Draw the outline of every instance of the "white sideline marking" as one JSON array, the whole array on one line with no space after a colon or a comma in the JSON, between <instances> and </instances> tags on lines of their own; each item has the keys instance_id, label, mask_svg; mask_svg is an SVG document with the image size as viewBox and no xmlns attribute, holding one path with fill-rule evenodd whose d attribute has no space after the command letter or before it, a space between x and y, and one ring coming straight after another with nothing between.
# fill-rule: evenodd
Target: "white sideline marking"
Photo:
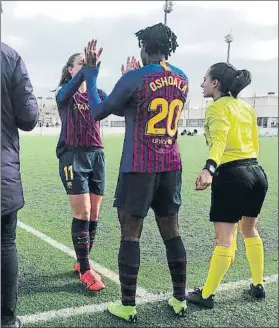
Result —
<instances>
[{"instance_id":1,"label":"white sideline marking","mask_svg":"<svg viewBox=\"0 0 279 328\"><path fill-rule=\"evenodd\" d=\"M55 248L70 256L76 260L76 256L75 251L68 247L60 243L43 233L22 222L18 220L18 226L26 231L30 233L49 244ZM120 285L119 277L118 274L117 274L101 265L93 261L94 267L95 270L115 283L119 285ZM146 297L151 294L150 293L144 289L140 287L138 288L137 289L137 296L142 297Z\"/></svg>"},{"instance_id":2,"label":"white sideline marking","mask_svg":"<svg viewBox=\"0 0 279 328\"><path fill-rule=\"evenodd\" d=\"M58 319L63 319L84 314L104 312L106 310L109 303L102 303L100 304L96 304L55 310L22 316L20 318L24 324L50 321ZM18 226L54 247L60 250L66 254L76 259L76 256L74 250L56 241L50 237L39 231L18 220ZM137 305L162 301L171 297L171 293L161 293L157 294L151 293L140 287L137 287L137 294L138 298ZM96 271L105 276L112 281L119 285L120 284L118 275L110 270L93 261ZM235 290L247 286L251 281L251 279L234 282L226 283L219 286L218 291ZM265 277L265 284L278 282L278 274Z\"/></svg>"},{"instance_id":3,"label":"white sideline marking","mask_svg":"<svg viewBox=\"0 0 279 328\"><path fill-rule=\"evenodd\" d=\"M246 279L248 280L242 280L235 282L226 283L222 284L219 286L218 291L225 291L238 289L247 287L248 282L249 284L253 281L250 279ZM268 284L278 282L278 274L274 274L274 275L264 277L264 284Z\"/></svg>"},{"instance_id":4,"label":"white sideline marking","mask_svg":"<svg viewBox=\"0 0 279 328\"><path fill-rule=\"evenodd\" d=\"M100 304L95 304L78 307L66 308L62 309L22 316L20 318L25 326L26 325L32 323L52 321L53 320L64 319L79 315L86 314L98 313L106 311L107 307L109 303L102 303ZM138 305L143 304L152 303L165 300L172 296L170 294L162 293L160 294L149 294L144 298L140 298L137 302ZM225 291L238 289L243 287L247 287L251 280L249 279L247 280L243 280L236 282L221 284L217 291ZM265 277L265 284L274 283L278 281L278 275L274 275Z\"/></svg>"}]
</instances>

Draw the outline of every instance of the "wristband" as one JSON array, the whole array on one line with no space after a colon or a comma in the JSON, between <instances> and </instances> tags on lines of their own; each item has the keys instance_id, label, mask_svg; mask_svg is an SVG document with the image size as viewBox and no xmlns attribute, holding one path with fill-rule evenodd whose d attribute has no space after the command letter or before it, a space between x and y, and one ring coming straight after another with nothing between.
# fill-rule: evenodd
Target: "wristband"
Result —
<instances>
[{"instance_id":1,"label":"wristband","mask_svg":"<svg viewBox=\"0 0 279 328\"><path fill-rule=\"evenodd\" d=\"M214 160L208 159L206 162L205 166L202 168L208 170L211 175L213 176L215 174L217 167L217 165L215 161Z\"/></svg>"}]
</instances>

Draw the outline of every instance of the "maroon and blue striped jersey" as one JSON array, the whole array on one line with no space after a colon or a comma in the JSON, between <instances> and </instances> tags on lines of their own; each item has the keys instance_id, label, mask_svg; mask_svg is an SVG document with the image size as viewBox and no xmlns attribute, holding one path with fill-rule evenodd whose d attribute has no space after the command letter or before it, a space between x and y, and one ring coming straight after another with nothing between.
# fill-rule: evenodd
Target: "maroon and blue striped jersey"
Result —
<instances>
[{"instance_id":1,"label":"maroon and blue striped jersey","mask_svg":"<svg viewBox=\"0 0 279 328\"><path fill-rule=\"evenodd\" d=\"M98 72L98 68L86 68L84 73L88 88L93 91L89 95L89 102L93 117L97 120L101 120L116 111L125 117L125 136L120 167L120 173L137 172L163 172L180 170L182 167L181 159L177 143L178 129L178 122L186 100L188 91L188 79L184 72L177 68L165 62L162 64L152 64L136 70L124 74L115 86L112 92L105 101L101 102L97 92L96 83Z\"/></svg>"},{"instance_id":2,"label":"maroon and blue striped jersey","mask_svg":"<svg viewBox=\"0 0 279 328\"><path fill-rule=\"evenodd\" d=\"M97 148L103 148L102 138L100 132L100 122L93 119L88 102L88 92L81 94L78 89L84 80L83 67L78 74L66 84L62 85L58 90L56 96L57 104L62 126L60 136L57 147L57 157L60 157L64 151L76 149L87 151ZM104 91L98 89L98 94L101 100L103 100L107 97Z\"/></svg>"}]
</instances>

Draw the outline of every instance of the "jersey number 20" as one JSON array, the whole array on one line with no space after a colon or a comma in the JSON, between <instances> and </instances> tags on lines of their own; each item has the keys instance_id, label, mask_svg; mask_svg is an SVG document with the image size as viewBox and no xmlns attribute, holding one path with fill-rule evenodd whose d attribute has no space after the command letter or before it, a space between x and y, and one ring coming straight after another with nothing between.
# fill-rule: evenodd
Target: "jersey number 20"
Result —
<instances>
[{"instance_id":1,"label":"jersey number 20","mask_svg":"<svg viewBox=\"0 0 279 328\"><path fill-rule=\"evenodd\" d=\"M156 115L148 120L146 128L146 135L164 135L167 133L171 138L177 133L178 125L178 121L180 117L183 106L183 102L179 99L175 99L169 103L166 99L162 98L156 98L151 101L148 111L153 112L157 110L158 106L161 106L161 111ZM167 118L167 128L158 128L154 126ZM175 109L178 108L177 113L174 124L173 124Z\"/></svg>"}]
</instances>

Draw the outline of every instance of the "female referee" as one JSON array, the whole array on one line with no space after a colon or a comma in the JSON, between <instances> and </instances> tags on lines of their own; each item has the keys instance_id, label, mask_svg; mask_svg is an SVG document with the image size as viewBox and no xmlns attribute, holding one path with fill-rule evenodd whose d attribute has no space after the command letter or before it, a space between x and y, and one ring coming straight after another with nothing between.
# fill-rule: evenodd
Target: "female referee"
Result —
<instances>
[{"instance_id":1,"label":"female referee","mask_svg":"<svg viewBox=\"0 0 279 328\"><path fill-rule=\"evenodd\" d=\"M92 117L89 109L87 89L83 74L84 54L76 53L70 57L62 70L62 75L56 93L56 100L62 124L61 132L56 151L57 156L59 160L59 171L62 182L69 197L72 209L72 226L71 230L73 243L77 259L75 266L75 270L79 273L80 281L85 284L88 290L99 291L105 287L101 278L93 269L92 264L89 260L89 255L93 245L96 232L99 213L105 186L105 162L99 122L95 121ZM98 90L100 98L104 100L107 96L102 90ZM98 57L102 51L101 48Z\"/></svg>"},{"instance_id":2,"label":"female referee","mask_svg":"<svg viewBox=\"0 0 279 328\"><path fill-rule=\"evenodd\" d=\"M255 111L250 105L238 98L238 94L251 82L251 73L246 70L237 70L232 66L226 63L218 63L210 67L206 74L202 85L204 96L213 98L213 102L206 108L205 129L205 137L210 149L209 155L203 170L198 176L196 182L196 190L205 190L211 183L212 193L211 198L210 221L214 222L215 230L216 246L211 259L208 276L203 289L197 289L193 292L188 294L187 300L202 307L213 308L214 304L214 295L223 278L230 266L233 254L233 238L235 226L238 222L245 242L246 254L250 267L253 282L250 286L249 294L254 298L259 299L265 298L265 291L263 285L263 277L264 263L263 244L256 227L257 222L268 188L267 177L257 160L259 149L257 122Z\"/></svg>"}]
</instances>

